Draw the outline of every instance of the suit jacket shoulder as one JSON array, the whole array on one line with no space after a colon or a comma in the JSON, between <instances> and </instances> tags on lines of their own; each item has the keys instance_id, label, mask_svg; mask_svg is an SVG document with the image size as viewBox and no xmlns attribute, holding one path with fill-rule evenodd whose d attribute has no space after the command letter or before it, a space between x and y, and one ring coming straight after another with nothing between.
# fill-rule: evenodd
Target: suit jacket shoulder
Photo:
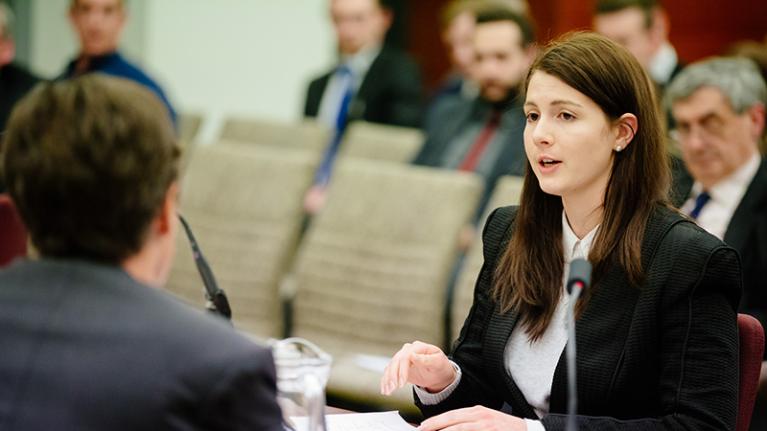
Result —
<instances>
[{"instance_id":1,"label":"suit jacket shoulder","mask_svg":"<svg viewBox=\"0 0 767 431\"><path fill-rule=\"evenodd\" d=\"M0 396L0 425L2 429L262 429L281 430L281 414L275 400L275 371L270 352L239 335L226 323L190 308L165 292L139 284L118 268L84 262L44 260L40 262L22 262L0 272L0 321L19 329L0 333L0 343L10 352L0 357Z\"/></svg>"}]
</instances>

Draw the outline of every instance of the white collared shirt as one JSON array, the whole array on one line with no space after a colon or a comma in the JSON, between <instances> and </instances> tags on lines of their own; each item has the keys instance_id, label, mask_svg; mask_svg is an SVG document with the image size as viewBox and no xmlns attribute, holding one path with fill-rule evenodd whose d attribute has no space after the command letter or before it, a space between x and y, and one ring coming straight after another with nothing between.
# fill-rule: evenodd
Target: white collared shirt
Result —
<instances>
[{"instance_id":1,"label":"white collared shirt","mask_svg":"<svg viewBox=\"0 0 767 431\"><path fill-rule=\"evenodd\" d=\"M326 87L321 98L318 116L319 121L335 130L337 118L341 104L348 88L350 85L355 95L357 93L362 82L370 67L382 49L380 45L363 50L354 55L348 56L342 56L339 64L347 67L351 72L351 76L343 76L337 73L331 74Z\"/></svg>"},{"instance_id":2,"label":"white collared shirt","mask_svg":"<svg viewBox=\"0 0 767 431\"><path fill-rule=\"evenodd\" d=\"M731 219L747 189L757 172L761 159L757 152L748 161L729 176L713 186L707 191L712 198L704 205L697 218L697 224L719 239L723 239ZM703 185L696 181L692 188L690 196L681 209L688 216L695 206L696 197L703 191Z\"/></svg>"},{"instance_id":3,"label":"white collared shirt","mask_svg":"<svg viewBox=\"0 0 767 431\"><path fill-rule=\"evenodd\" d=\"M670 43L666 42L661 45L661 46L651 60L648 69L648 73L655 82L661 85L667 85L671 79L671 77L678 63L678 57L676 51Z\"/></svg>"},{"instance_id":4,"label":"white collared shirt","mask_svg":"<svg viewBox=\"0 0 767 431\"><path fill-rule=\"evenodd\" d=\"M551 323L538 341L531 344L523 326L518 325L513 329L504 353L506 369L539 418L548 413L550 396L554 373L558 362L567 342L566 317L567 296L563 293L571 261L577 258L587 258L597 231L598 225L580 240L571 228L563 210L562 221L564 263L562 294ZM460 367L453 363L457 371L455 380L441 392L433 394L415 386L416 393L423 404L428 405L436 404L446 399L459 384L461 377ZM540 421L526 419L527 431L546 431Z\"/></svg>"}]
</instances>

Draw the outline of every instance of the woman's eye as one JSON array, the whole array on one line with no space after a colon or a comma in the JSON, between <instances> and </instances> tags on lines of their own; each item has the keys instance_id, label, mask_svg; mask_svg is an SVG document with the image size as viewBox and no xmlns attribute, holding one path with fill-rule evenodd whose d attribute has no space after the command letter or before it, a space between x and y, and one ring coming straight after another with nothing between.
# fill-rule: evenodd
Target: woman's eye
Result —
<instances>
[{"instance_id":1,"label":"woman's eye","mask_svg":"<svg viewBox=\"0 0 767 431\"><path fill-rule=\"evenodd\" d=\"M537 121L538 117L538 114L536 113L531 112L526 115L527 119L528 122L533 121Z\"/></svg>"},{"instance_id":2,"label":"woman's eye","mask_svg":"<svg viewBox=\"0 0 767 431\"><path fill-rule=\"evenodd\" d=\"M562 112L560 115L561 118L567 121L571 120L575 118L574 115L571 114L567 112Z\"/></svg>"}]
</instances>

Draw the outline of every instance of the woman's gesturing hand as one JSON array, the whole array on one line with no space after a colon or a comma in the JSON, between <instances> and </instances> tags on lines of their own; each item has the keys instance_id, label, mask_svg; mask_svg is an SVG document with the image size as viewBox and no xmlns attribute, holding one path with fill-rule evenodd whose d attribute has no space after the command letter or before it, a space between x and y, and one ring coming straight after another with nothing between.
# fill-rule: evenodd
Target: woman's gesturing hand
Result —
<instances>
[{"instance_id":1,"label":"woman's gesturing hand","mask_svg":"<svg viewBox=\"0 0 767 431\"><path fill-rule=\"evenodd\" d=\"M455 369L447 357L441 349L435 346L417 341L411 343L407 343L394 355L384 371L380 386L381 393L387 395L409 382L434 393L439 392L452 383L456 375Z\"/></svg>"}]
</instances>

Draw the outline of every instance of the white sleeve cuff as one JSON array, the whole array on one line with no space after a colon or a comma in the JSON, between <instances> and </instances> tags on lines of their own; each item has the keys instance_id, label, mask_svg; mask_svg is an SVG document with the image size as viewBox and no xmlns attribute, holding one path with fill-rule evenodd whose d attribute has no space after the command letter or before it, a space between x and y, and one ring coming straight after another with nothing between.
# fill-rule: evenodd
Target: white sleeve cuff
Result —
<instances>
[{"instance_id":1,"label":"white sleeve cuff","mask_svg":"<svg viewBox=\"0 0 767 431\"><path fill-rule=\"evenodd\" d=\"M454 361L450 361L456 372L456 376L453 382L440 392L436 393L431 393L418 386L414 386L414 389L420 401L423 405L436 405L448 398L459 384L461 379L462 373L460 368Z\"/></svg>"},{"instance_id":2,"label":"white sleeve cuff","mask_svg":"<svg viewBox=\"0 0 767 431\"><path fill-rule=\"evenodd\" d=\"M526 427L527 427L527 431L545 431L545 428L542 423L538 420L525 419Z\"/></svg>"}]
</instances>

